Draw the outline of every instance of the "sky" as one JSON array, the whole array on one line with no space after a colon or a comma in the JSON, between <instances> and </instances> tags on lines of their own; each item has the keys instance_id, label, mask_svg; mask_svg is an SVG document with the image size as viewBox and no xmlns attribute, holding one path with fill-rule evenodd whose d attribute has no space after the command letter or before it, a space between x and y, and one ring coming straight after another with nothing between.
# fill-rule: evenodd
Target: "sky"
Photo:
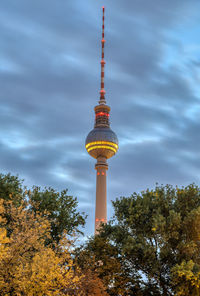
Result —
<instances>
[{"instance_id":1,"label":"sky","mask_svg":"<svg viewBox=\"0 0 200 296\"><path fill-rule=\"evenodd\" d=\"M51 186L57 190L68 188L68 194L78 198L78 210L88 214L85 230L86 236L94 233L95 194L96 190L95 160L88 155L85 149L85 138L94 125L94 106L98 103L100 86L101 32L102 6L105 5L105 84L107 105L111 106L111 127L119 138L119 152L109 161L108 182L108 218L112 218L113 212L111 200L150 188L155 188L155 183L185 186L194 183L200 185L200 52L200 0L195 0L71 0L0 0L0 7L0 172L5 173L18 174L27 186L37 185L42 188Z\"/></svg>"}]
</instances>

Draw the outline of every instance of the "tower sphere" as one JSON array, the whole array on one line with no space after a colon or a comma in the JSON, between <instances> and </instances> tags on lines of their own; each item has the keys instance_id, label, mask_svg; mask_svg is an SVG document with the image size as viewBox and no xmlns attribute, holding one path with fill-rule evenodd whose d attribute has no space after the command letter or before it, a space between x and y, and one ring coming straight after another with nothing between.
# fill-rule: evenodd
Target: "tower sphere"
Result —
<instances>
[{"instance_id":1,"label":"tower sphere","mask_svg":"<svg viewBox=\"0 0 200 296\"><path fill-rule=\"evenodd\" d=\"M111 158L117 152L118 148L118 140L116 134L112 131L110 127L98 127L91 130L86 139L85 145L88 153L93 157L96 159L101 156L101 157L105 157L107 159Z\"/></svg>"}]
</instances>

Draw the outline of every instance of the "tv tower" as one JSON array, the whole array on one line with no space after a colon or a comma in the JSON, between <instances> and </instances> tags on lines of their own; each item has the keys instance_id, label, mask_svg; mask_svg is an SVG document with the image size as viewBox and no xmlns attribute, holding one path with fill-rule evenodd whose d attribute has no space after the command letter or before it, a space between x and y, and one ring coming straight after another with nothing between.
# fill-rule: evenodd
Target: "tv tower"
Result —
<instances>
[{"instance_id":1,"label":"tv tower","mask_svg":"<svg viewBox=\"0 0 200 296\"><path fill-rule=\"evenodd\" d=\"M115 155L118 149L118 140L116 135L110 128L109 116L110 111L110 107L106 104L104 84L104 69L105 65L104 54L104 47L105 43L104 34L104 15L105 9L103 6L102 38L101 42L102 44L101 72L101 82L100 99L97 106L94 107L95 115L95 121L94 128L88 135L86 139L85 146L89 154L97 160L95 167L96 171L96 198L95 221L95 234L97 234L101 223L107 223L107 196L106 179L108 167L107 160L108 159Z\"/></svg>"}]
</instances>

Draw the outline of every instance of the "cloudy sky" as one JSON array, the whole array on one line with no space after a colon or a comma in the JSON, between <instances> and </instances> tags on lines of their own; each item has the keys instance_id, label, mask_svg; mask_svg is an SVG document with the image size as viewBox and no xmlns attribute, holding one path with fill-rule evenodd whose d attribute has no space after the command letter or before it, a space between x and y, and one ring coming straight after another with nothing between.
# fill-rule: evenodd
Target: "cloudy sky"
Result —
<instances>
[{"instance_id":1,"label":"cloudy sky","mask_svg":"<svg viewBox=\"0 0 200 296\"><path fill-rule=\"evenodd\" d=\"M105 5L105 35L106 43L105 52L106 66L105 83L107 103L111 106L111 127L118 134L120 148L118 154L109 161L108 184L108 218L112 215L111 200L121 196L128 196L133 192L155 187L156 181L160 184L187 185L193 182L200 185L200 27L200 4L199 0L49 0L0 0L0 164L1 172L16 174L25 179L25 185L51 186L58 190L68 188L70 195L77 196L79 203L79 210L89 214L85 234L92 234L94 229L95 183L95 160L88 156L84 146L85 138L94 125L94 114L93 107L98 103L100 82L100 52L102 5Z\"/></svg>"}]
</instances>

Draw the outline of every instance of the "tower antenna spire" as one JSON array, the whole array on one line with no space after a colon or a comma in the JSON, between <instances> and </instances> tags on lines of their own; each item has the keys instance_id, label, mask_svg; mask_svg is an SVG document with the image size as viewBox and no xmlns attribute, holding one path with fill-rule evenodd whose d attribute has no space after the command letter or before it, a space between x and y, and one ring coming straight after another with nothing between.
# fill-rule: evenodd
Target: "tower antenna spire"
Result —
<instances>
[{"instance_id":1,"label":"tower antenna spire","mask_svg":"<svg viewBox=\"0 0 200 296\"><path fill-rule=\"evenodd\" d=\"M104 81L104 68L105 64L104 55L104 47L105 43L104 34L104 27L105 29L104 23L105 17L104 15L105 9L104 5L102 8L103 13L102 20L102 38L101 42L102 44L102 48L101 65L101 82L100 99L99 104L106 104L105 96Z\"/></svg>"}]
</instances>

